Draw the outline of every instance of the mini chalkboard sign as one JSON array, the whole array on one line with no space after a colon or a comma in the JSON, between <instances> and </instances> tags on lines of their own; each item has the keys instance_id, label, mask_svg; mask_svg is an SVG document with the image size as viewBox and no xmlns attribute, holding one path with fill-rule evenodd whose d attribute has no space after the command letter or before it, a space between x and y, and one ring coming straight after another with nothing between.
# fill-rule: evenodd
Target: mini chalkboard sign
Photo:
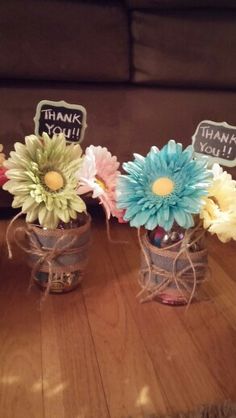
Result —
<instances>
[{"instance_id":1,"label":"mini chalkboard sign","mask_svg":"<svg viewBox=\"0 0 236 418\"><path fill-rule=\"evenodd\" d=\"M35 134L40 136L44 131L51 137L55 134L64 133L65 136L68 142L74 142L81 143L83 139L85 130L87 126L86 121L86 110L83 106L66 103L65 101L60 101L56 102L47 100L43 100L38 103L36 110L36 114L34 119L35 123Z\"/></svg>"},{"instance_id":2,"label":"mini chalkboard sign","mask_svg":"<svg viewBox=\"0 0 236 418\"><path fill-rule=\"evenodd\" d=\"M230 125L225 122L218 123L209 120L205 120L200 122L192 138L195 155L208 155L210 162L217 162L222 165L230 167L236 166L236 127Z\"/></svg>"}]
</instances>

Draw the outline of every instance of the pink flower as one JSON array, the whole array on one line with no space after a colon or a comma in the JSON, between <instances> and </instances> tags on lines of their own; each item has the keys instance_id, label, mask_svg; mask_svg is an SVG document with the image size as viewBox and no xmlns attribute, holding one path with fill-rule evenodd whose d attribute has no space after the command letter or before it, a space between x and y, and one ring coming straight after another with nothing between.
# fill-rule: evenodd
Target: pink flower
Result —
<instances>
[{"instance_id":1,"label":"pink flower","mask_svg":"<svg viewBox=\"0 0 236 418\"><path fill-rule=\"evenodd\" d=\"M115 192L117 180L120 173L118 170L120 164L117 160L117 157L111 155L111 153L104 147L91 145L86 149L82 166L78 172L79 185L78 190L78 194L81 195L92 191L92 197L99 199L105 210L108 220L111 215L117 217L118 219L122 217L122 210L119 210L116 206Z\"/></svg>"},{"instance_id":2,"label":"pink flower","mask_svg":"<svg viewBox=\"0 0 236 418\"><path fill-rule=\"evenodd\" d=\"M0 167L0 187L2 187L4 183L8 180L5 174L6 173L6 169L4 167Z\"/></svg>"},{"instance_id":3,"label":"pink flower","mask_svg":"<svg viewBox=\"0 0 236 418\"><path fill-rule=\"evenodd\" d=\"M120 210L119 208L119 216L117 216L119 224L120 223L128 223L128 221L124 220L124 216L126 211L125 210L125 209Z\"/></svg>"}]
</instances>

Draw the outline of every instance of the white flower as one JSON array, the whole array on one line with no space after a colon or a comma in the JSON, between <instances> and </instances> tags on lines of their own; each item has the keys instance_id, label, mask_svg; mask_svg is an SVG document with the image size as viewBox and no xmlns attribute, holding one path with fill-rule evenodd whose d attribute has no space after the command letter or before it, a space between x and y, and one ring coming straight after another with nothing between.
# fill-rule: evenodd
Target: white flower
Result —
<instances>
[{"instance_id":1,"label":"white flower","mask_svg":"<svg viewBox=\"0 0 236 418\"><path fill-rule=\"evenodd\" d=\"M78 194L81 195L92 191L92 198L98 198L106 211L107 217L109 220L110 215L118 217L118 218L122 216L123 211L119 210L116 206L115 191L118 177L120 173L118 170L120 164L115 156L112 156L110 152L104 147L91 145L86 149L82 165L77 174L79 182Z\"/></svg>"},{"instance_id":2,"label":"white flower","mask_svg":"<svg viewBox=\"0 0 236 418\"><path fill-rule=\"evenodd\" d=\"M212 234L217 234L218 238L223 242L226 242L232 239L236 240L236 181L232 179L232 176L221 168L218 164L214 164L212 168L214 177L213 182L209 190L209 194L205 199L204 197L205 203L201 212L200 216L203 220L204 227Z\"/></svg>"}]
</instances>

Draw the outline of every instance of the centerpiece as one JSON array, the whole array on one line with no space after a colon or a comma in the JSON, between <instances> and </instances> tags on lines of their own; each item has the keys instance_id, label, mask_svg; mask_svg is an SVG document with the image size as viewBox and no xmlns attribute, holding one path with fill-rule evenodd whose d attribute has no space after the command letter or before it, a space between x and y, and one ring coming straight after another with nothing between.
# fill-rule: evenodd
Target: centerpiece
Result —
<instances>
[{"instance_id":1,"label":"centerpiece","mask_svg":"<svg viewBox=\"0 0 236 418\"><path fill-rule=\"evenodd\" d=\"M9 242L9 232L13 222L21 215L25 215L26 225L15 229L14 234L15 241L28 255L27 259L32 269L32 280L45 290L45 296L49 292L67 292L77 287L83 276L84 269L88 260L88 250L90 242L90 227L91 221L83 196L86 192L94 190L93 197L98 197L105 208L108 220L111 214L116 217L114 197L115 193L115 184L119 174L117 159L110 154L106 148L89 146L83 157L80 145L73 143L68 145L63 134L55 135L51 138L44 132L40 138L34 135L26 136L24 144L17 142L9 157L4 163L8 180L2 188L14 195L12 206L21 210L8 226L7 239L10 257L11 249ZM22 231L27 242L21 240L20 235Z\"/></svg>"},{"instance_id":2,"label":"centerpiece","mask_svg":"<svg viewBox=\"0 0 236 418\"><path fill-rule=\"evenodd\" d=\"M142 302L147 301L155 298L163 303L174 305L189 304L196 295L200 285L206 278L208 269L207 252L205 241L205 232L217 233L220 239L225 240L236 237L236 196L235 181L217 165L209 169L207 157L194 158L192 145L183 150L183 145L171 140L160 150L156 147L152 147L149 153L144 157L138 154L134 154L134 160L123 164L126 173L120 177L117 188L117 206L125 211L124 218L132 226L137 228L142 254L140 277L141 292L139 294ZM140 230L142 226L147 231L141 237Z\"/></svg>"}]
</instances>

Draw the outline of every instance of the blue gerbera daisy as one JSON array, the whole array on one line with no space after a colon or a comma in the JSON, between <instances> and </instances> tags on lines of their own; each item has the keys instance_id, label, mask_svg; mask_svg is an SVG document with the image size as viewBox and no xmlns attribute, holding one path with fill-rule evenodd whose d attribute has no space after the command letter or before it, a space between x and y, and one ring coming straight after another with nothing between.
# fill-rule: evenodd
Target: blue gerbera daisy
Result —
<instances>
[{"instance_id":1,"label":"blue gerbera daisy","mask_svg":"<svg viewBox=\"0 0 236 418\"><path fill-rule=\"evenodd\" d=\"M175 221L182 227L186 229L194 225L193 214L198 214L203 203L202 197L207 194L207 190L211 182L211 172L207 168L207 160L205 157L195 160L193 158L193 150L192 146L188 146L184 151L181 144L171 140L159 151L157 147L152 147L148 155L144 157L138 154L134 154L134 161L123 164L123 168L129 174L120 176L117 188L117 206L121 209L125 209L124 219L130 222L130 225L136 227L144 226L147 230L152 230L158 225L169 231Z\"/></svg>"}]
</instances>

